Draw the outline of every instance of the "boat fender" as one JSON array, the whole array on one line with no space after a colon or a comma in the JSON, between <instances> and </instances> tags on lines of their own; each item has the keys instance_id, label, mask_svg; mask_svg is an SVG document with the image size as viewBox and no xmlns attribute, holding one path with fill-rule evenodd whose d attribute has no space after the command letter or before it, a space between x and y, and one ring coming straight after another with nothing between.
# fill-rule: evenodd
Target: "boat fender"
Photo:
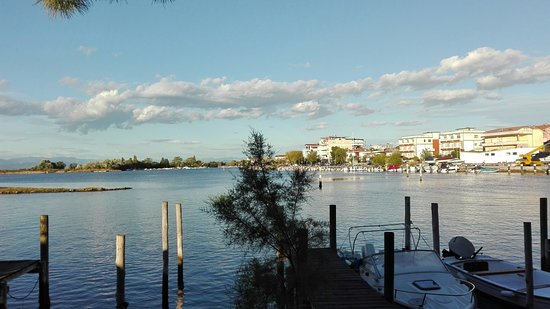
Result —
<instances>
[{"instance_id":1,"label":"boat fender","mask_svg":"<svg viewBox=\"0 0 550 309\"><path fill-rule=\"evenodd\" d=\"M512 291L505 290L501 290L500 293L500 295L506 297L510 298L515 296L515 293Z\"/></svg>"}]
</instances>

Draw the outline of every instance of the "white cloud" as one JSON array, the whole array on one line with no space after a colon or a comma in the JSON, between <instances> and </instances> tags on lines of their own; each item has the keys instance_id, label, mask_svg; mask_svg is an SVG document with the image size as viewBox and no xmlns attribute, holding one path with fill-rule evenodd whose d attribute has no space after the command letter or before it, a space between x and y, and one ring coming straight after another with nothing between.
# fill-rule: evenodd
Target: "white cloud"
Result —
<instances>
[{"instance_id":1,"label":"white cloud","mask_svg":"<svg viewBox=\"0 0 550 309\"><path fill-rule=\"evenodd\" d=\"M363 124L362 127L372 128L385 126L388 125L388 122L376 121L371 122L366 124Z\"/></svg>"},{"instance_id":2,"label":"white cloud","mask_svg":"<svg viewBox=\"0 0 550 309\"><path fill-rule=\"evenodd\" d=\"M87 56L89 56L97 51L97 48L85 46L81 45L82 46L79 46L77 50L83 54Z\"/></svg>"},{"instance_id":3,"label":"white cloud","mask_svg":"<svg viewBox=\"0 0 550 309\"><path fill-rule=\"evenodd\" d=\"M319 123L308 127L305 129L309 131L323 130L328 128L328 124L324 122Z\"/></svg>"},{"instance_id":4,"label":"white cloud","mask_svg":"<svg viewBox=\"0 0 550 309\"><path fill-rule=\"evenodd\" d=\"M316 101L308 101L304 102L301 102L296 104L292 107L292 111L296 112L297 113L304 113L309 115L313 115L318 112L320 108L320 104Z\"/></svg>"},{"instance_id":5,"label":"white cloud","mask_svg":"<svg viewBox=\"0 0 550 309\"><path fill-rule=\"evenodd\" d=\"M419 126L425 123L422 121L401 121L399 122L395 122L394 125L398 127L406 127Z\"/></svg>"},{"instance_id":6,"label":"white cloud","mask_svg":"<svg viewBox=\"0 0 550 309\"><path fill-rule=\"evenodd\" d=\"M5 89L3 88L7 88L8 82L6 79L0 79L0 90Z\"/></svg>"},{"instance_id":7,"label":"white cloud","mask_svg":"<svg viewBox=\"0 0 550 309\"><path fill-rule=\"evenodd\" d=\"M471 89L456 89L452 90L436 90L424 93L423 100L424 104L429 105L436 105L440 104L445 105L450 105L457 104L463 102L471 101L472 99L476 98L480 95L479 91Z\"/></svg>"}]
</instances>

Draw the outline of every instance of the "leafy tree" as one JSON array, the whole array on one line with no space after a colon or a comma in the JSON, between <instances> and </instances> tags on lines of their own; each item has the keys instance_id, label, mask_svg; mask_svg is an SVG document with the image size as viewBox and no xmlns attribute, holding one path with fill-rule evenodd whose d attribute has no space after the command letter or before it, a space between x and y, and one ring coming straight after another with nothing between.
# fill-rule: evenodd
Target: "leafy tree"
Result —
<instances>
[{"instance_id":1,"label":"leafy tree","mask_svg":"<svg viewBox=\"0 0 550 309\"><path fill-rule=\"evenodd\" d=\"M311 165L318 163L319 161L319 157L315 151L312 151L307 154L307 158L306 158L308 163L313 164Z\"/></svg>"},{"instance_id":2,"label":"leafy tree","mask_svg":"<svg viewBox=\"0 0 550 309\"><path fill-rule=\"evenodd\" d=\"M388 158L387 156L387 164L392 165L401 165L403 162L401 155L402 154L398 151L395 151L397 152L393 152Z\"/></svg>"},{"instance_id":3,"label":"leafy tree","mask_svg":"<svg viewBox=\"0 0 550 309\"><path fill-rule=\"evenodd\" d=\"M292 150L294 151L290 151L286 152L285 156L287 161L291 164L299 164L303 162L303 155L302 151L296 150Z\"/></svg>"},{"instance_id":4,"label":"leafy tree","mask_svg":"<svg viewBox=\"0 0 550 309\"><path fill-rule=\"evenodd\" d=\"M36 4L37 3L41 3L44 9L52 15L55 16L61 15L63 17L68 18L77 13L83 14L89 9L96 0L37 0ZM152 1L164 4L174 0L154 0ZM111 2L115 1L120 2L117 0L111 0Z\"/></svg>"},{"instance_id":5,"label":"leafy tree","mask_svg":"<svg viewBox=\"0 0 550 309\"><path fill-rule=\"evenodd\" d=\"M171 162L171 166L176 167L182 167L183 165L183 159L181 157L177 156L175 156Z\"/></svg>"},{"instance_id":6,"label":"leafy tree","mask_svg":"<svg viewBox=\"0 0 550 309\"><path fill-rule=\"evenodd\" d=\"M278 290L277 282L278 284L277 276L274 265L276 261L270 260L263 261L253 257L249 262L239 268L234 288L235 294L234 298L235 308L241 308L245 309L252 308L267 308L269 304L275 303Z\"/></svg>"},{"instance_id":7,"label":"leafy tree","mask_svg":"<svg viewBox=\"0 0 550 309\"><path fill-rule=\"evenodd\" d=\"M307 218L302 218L301 213L302 205L306 203L309 197L308 193L311 189L312 177L308 171L298 169L284 173L273 168L273 162L274 152L262 134L253 130L250 135L244 153L249 160L245 161L239 169L239 175L233 188L226 193L211 198L206 211L214 217L220 224L228 245L236 245L255 252L277 251L280 257L285 258L289 261L291 277L295 278L294 283L299 286L297 273L298 245L296 237L298 230L303 228L308 229L309 243L313 246L321 244L326 234L326 223Z\"/></svg>"},{"instance_id":8,"label":"leafy tree","mask_svg":"<svg viewBox=\"0 0 550 309\"><path fill-rule=\"evenodd\" d=\"M378 153L371 158L371 162L373 166L378 167L382 167L386 165L386 161L387 157L384 153Z\"/></svg>"},{"instance_id":9,"label":"leafy tree","mask_svg":"<svg viewBox=\"0 0 550 309\"><path fill-rule=\"evenodd\" d=\"M432 157L432 152L427 149L423 149L421 153L421 157L422 161L424 161Z\"/></svg>"},{"instance_id":10,"label":"leafy tree","mask_svg":"<svg viewBox=\"0 0 550 309\"><path fill-rule=\"evenodd\" d=\"M460 151L456 149L455 149L451 151L450 156L454 158L459 158L460 156Z\"/></svg>"},{"instance_id":11,"label":"leafy tree","mask_svg":"<svg viewBox=\"0 0 550 309\"><path fill-rule=\"evenodd\" d=\"M347 150L343 148L339 147L332 147L331 150L331 155L332 163L335 164L342 164L346 162L347 152Z\"/></svg>"}]
</instances>

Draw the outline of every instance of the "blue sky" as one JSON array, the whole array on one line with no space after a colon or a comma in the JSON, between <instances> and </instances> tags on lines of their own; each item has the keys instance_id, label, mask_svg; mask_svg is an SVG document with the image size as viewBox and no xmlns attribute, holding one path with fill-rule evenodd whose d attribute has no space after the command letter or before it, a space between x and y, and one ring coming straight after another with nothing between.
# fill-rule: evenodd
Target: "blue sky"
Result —
<instances>
[{"instance_id":1,"label":"blue sky","mask_svg":"<svg viewBox=\"0 0 550 309\"><path fill-rule=\"evenodd\" d=\"M260 1L177 1L163 6L146 1L96 2L87 13L67 19L51 17L33 1L0 1L0 159L28 156L66 156L93 159L136 156L156 159L195 156L204 160L242 158L243 143L252 128L262 132L279 153L302 148L305 143L315 143L323 136L333 135L365 138L367 144L396 143L400 136L467 127L481 129L549 123L550 79L550 1Z\"/></svg>"}]
</instances>

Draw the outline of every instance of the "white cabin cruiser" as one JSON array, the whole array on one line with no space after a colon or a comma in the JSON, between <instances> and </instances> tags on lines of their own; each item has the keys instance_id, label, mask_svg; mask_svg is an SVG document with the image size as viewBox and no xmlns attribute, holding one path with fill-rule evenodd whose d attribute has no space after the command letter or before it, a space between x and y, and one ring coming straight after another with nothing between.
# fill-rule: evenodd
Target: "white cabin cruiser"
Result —
<instances>
[{"instance_id":1,"label":"white cabin cruiser","mask_svg":"<svg viewBox=\"0 0 550 309\"><path fill-rule=\"evenodd\" d=\"M414 245L414 249L410 250L398 249L394 251L394 293L393 298L395 302L408 308L463 308L473 309L476 305L476 299L473 293L475 286L468 281L455 278L444 265L436 252L432 250L418 250L418 240ZM404 224L391 224L387 225L378 225L354 227L350 228L350 234L353 228L357 230L353 243L349 234L352 253L347 255L353 259L349 264L358 266L360 276L380 294L384 294L384 252L375 250L374 244L369 240L361 248L361 255L354 254L355 244L359 236L375 232L388 231L404 231ZM410 228L417 230L420 240L420 230L416 228Z\"/></svg>"},{"instance_id":2,"label":"white cabin cruiser","mask_svg":"<svg viewBox=\"0 0 550 309\"><path fill-rule=\"evenodd\" d=\"M481 248L476 251L472 243L467 239L461 236L458 236L451 239L449 243L449 251L443 249L443 261L451 272L457 277L467 280L475 284L477 291L489 295L507 303L520 306L525 306L527 301L526 291L525 268L520 265L507 261L480 254ZM534 308L550 308L550 273L537 269L533 269L534 303Z\"/></svg>"}]
</instances>

